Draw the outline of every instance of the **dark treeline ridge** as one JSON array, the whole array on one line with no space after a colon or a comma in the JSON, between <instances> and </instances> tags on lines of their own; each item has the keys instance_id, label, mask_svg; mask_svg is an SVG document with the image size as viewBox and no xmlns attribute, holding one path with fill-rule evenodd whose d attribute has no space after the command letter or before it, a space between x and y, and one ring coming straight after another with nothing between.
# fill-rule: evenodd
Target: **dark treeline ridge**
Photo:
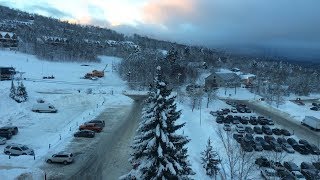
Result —
<instances>
[{"instance_id":1,"label":"dark treeline ridge","mask_svg":"<svg viewBox=\"0 0 320 180\"><path fill-rule=\"evenodd\" d=\"M319 93L320 85L319 65L302 62L297 62L291 61L283 57L257 57L245 55L238 55L222 50L213 49L199 46L190 46L172 42L158 40L136 34L128 36L109 29L95 26L74 24L56 19L28 13L8 8L4 6L0 6L0 13L2 17L0 21L0 31L16 33L19 41L17 50L26 53L35 55L41 59L56 61L90 61L99 62L98 56L103 55L114 56L124 58L118 69L120 75L123 79L127 80L132 88L147 88L151 83L155 74L155 70L158 65L161 65L165 76L173 88L176 88L183 84L193 83L198 79L200 74L213 72L220 68L225 68L230 69L235 67L240 68L243 73L251 73L258 76L251 91L266 97L271 100L276 98L279 102L281 97L288 94L293 93L300 95L308 95L311 93Z\"/></svg>"}]
</instances>

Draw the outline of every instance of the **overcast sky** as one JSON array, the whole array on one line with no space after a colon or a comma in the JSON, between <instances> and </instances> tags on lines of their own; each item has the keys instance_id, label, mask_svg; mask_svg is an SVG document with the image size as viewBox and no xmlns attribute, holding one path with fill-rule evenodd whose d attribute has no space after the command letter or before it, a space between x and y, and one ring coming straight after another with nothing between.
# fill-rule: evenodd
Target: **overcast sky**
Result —
<instances>
[{"instance_id":1,"label":"overcast sky","mask_svg":"<svg viewBox=\"0 0 320 180\"><path fill-rule=\"evenodd\" d=\"M152 37L191 44L195 44L218 48L229 48L235 50L261 52L266 55L275 54L312 59L317 59L320 55L320 0L49 0L0 0L0 4L30 12L58 18L72 22L97 25L114 29L127 33L138 33L147 35Z\"/></svg>"}]
</instances>

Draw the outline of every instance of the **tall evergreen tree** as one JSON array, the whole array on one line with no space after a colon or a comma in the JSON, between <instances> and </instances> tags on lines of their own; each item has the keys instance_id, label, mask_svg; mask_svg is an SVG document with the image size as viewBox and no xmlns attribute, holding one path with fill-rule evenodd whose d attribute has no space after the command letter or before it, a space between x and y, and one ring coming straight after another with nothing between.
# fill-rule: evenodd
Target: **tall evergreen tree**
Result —
<instances>
[{"instance_id":1,"label":"tall evergreen tree","mask_svg":"<svg viewBox=\"0 0 320 180\"><path fill-rule=\"evenodd\" d=\"M201 162L203 166L206 171L206 174L212 177L216 175L219 169L219 167L218 166L221 161L218 157L218 155L213 149L210 138L209 138L207 142L206 149L201 153L202 157L201 158Z\"/></svg>"},{"instance_id":2,"label":"tall evergreen tree","mask_svg":"<svg viewBox=\"0 0 320 180\"><path fill-rule=\"evenodd\" d=\"M17 88L15 99L18 103L24 102L27 101L28 97L28 95L25 87L22 82L21 82Z\"/></svg>"},{"instance_id":3,"label":"tall evergreen tree","mask_svg":"<svg viewBox=\"0 0 320 180\"><path fill-rule=\"evenodd\" d=\"M16 90L15 86L13 82L13 81L12 79L11 85L9 97L13 99L15 98L16 94Z\"/></svg>"},{"instance_id":4,"label":"tall evergreen tree","mask_svg":"<svg viewBox=\"0 0 320 180\"><path fill-rule=\"evenodd\" d=\"M167 89L167 85L163 80L161 74L161 68L158 66L154 86L150 89L150 94L143 109L142 120L140 123L132 146L133 152L130 159L133 169L129 173L121 178L124 179L134 179L163 180L189 179L189 175L194 174L190 167L190 164L187 159L187 148L184 147L189 141L186 136L176 134L176 131L184 126L184 123L176 125L176 121L180 118L181 112L176 110L175 97L171 95L171 90Z\"/></svg>"}]
</instances>

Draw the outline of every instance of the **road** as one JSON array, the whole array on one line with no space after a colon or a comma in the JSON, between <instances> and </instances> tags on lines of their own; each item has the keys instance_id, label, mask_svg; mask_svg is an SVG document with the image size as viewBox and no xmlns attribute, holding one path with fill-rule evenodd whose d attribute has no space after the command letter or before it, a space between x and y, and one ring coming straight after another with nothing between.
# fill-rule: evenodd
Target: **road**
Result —
<instances>
[{"instance_id":1,"label":"road","mask_svg":"<svg viewBox=\"0 0 320 180\"><path fill-rule=\"evenodd\" d=\"M95 119L105 119L105 127L103 132L97 134L97 136L93 139L75 138L67 145L66 150L75 153L75 162L67 166L56 164L46 164L41 168L47 173L47 179L53 179L88 180L86 179L95 180L115 180L130 170L130 165L128 161L130 154L130 149L129 147L135 134L141 115L142 106L140 102L134 102L131 107L129 106L121 106L108 108Z\"/></svg>"},{"instance_id":2,"label":"road","mask_svg":"<svg viewBox=\"0 0 320 180\"><path fill-rule=\"evenodd\" d=\"M245 104L251 109L255 112L262 115L266 117L270 117L277 124L278 124L287 129L293 133L299 138L301 139L305 139L315 144L316 145L320 145L320 133L318 132L313 131L297 122L297 121L290 119L290 117L284 114L278 112L273 109L267 108L256 103L249 101L243 100L239 100L237 101Z\"/></svg>"}]
</instances>

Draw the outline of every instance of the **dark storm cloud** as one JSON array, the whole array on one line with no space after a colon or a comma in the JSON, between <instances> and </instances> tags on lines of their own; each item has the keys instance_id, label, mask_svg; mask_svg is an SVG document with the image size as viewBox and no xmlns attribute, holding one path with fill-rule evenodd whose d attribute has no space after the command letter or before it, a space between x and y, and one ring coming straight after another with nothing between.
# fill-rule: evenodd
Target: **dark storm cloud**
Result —
<instances>
[{"instance_id":1,"label":"dark storm cloud","mask_svg":"<svg viewBox=\"0 0 320 180\"><path fill-rule=\"evenodd\" d=\"M161 31L144 31L149 25L145 24L138 29L146 33L168 39L176 40L180 42L193 43L215 47L225 48L248 51L252 50L264 53L266 52L272 55L281 55L312 58L320 57L320 39L320 1L316 0L270 0L266 1L252 0L190 0L193 5L192 13L182 14L177 14L176 10L165 9L162 13L165 13L168 18L164 23L168 30Z\"/></svg>"}]
</instances>

